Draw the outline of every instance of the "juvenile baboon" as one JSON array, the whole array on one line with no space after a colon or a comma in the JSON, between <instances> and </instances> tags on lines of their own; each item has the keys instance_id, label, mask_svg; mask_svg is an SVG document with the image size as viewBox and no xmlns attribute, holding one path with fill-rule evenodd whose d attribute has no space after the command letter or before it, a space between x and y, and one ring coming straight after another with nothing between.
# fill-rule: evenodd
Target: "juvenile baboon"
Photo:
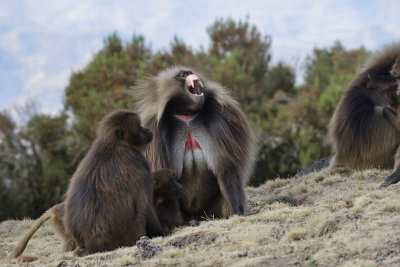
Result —
<instances>
[{"instance_id":1,"label":"juvenile baboon","mask_svg":"<svg viewBox=\"0 0 400 267\"><path fill-rule=\"evenodd\" d=\"M47 210L40 218L38 218L22 239L20 241L16 247L10 255L11 258L16 258L20 256L25 249L30 239L33 235L47 220L51 219L51 223L54 229L58 235L62 237L63 241L63 252L71 251L75 249L75 245L71 238L65 233L65 229L63 221L65 205L64 203L60 203Z\"/></svg>"},{"instance_id":2,"label":"juvenile baboon","mask_svg":"<svg viewBox=\"0 0 400 267\"><path fill-rule=\"evenodd\" d=\"M256 152L256 139L249 122L237 103L222 86L205 78L186 67L174 67L163 71L154 77L142 80L133 91L137 111L143 120L143 124L154 132L155 138L148 148L145 155L153 169L170 168L176 172L183 187L181 199L181 207L186 219L197 218L201 216L218 217L228 217L230 213L242 215L246 207L246 199L244 187L252 173Z\"/></svg>"},{"instance_id":3,"label":"juvenile baboon","mask_svg":"<svg viewBox=\"0 0 400 267\"><path fill-rule=\"evenodd\" d=\"M399 159L400 153L398 149L400 142L400 134L395 124L396 116L396 112L399 105L399 100L396 93L397 89L396 79L390 72L400 54L400 44L395 44L385 48L380 52L374 55L367 63L364 71L357 75L342 97L336 109L330 125L330 134L335 154L330 166L345 166L351 169L380 168L393 168L394 165L396 170L381 186L385 186L394 183L393 176L400 177L400 171L398 167L400 163Z\"/></svg>"},{"instance_id":4,"label":"juvenile baboon","mask_svg":"<svg viewBox=\"0 0 400 267\"><path fill-rule=\"evenodd\" d=\"M157 216L163 229L163 234L168 234L175 226L183 225L183 220L179 205L179 197L183 188L177 181L177 177L174 171L167 169L162 169L152 173L153 181L153 201ZM63 220L64 217L65 203L63 202L47 210L42 216L38 218L18 244L10 255L11 258L17 258L23 253L29 241L37 230L48 220L51 219L51 223L57 234L63 238L63 252L73 251L76 247L70 236L65 233L65 228ZM159 235L159 232L152 233L147 233L150 237ZM31 261L37 259L34 257L29 257L27 261Z\"/></svg>"},{"instance_id":5,"label":"juvenile baboon","mask_svg":"<svg viewBox=\"0 0 400 267\"><path fill-rule=\"evenodd\" d=\"M183 189L182 185L177 182L178 178L173 170L169 169L162 169L153 173L154 195L154 204L157 215L166 235L176 226L183 225L183 218L180 210L179 203L179 198Z\"/></svg>"},{"instance_id":6,"label":"juvenile baboon","mask_svg":"<svg viewBox=\"0 0 400 267\"><path fill-rule=\"evenodd\" d=\"M96 252L112 250L122 246L132 246L142 236L150 232L154 235L161 235L163 231L153 206L153 185L149 165L142 154L147 145L152 139L151 131L141 126L140 118L136 113L126 110L120 110L107 115L98 126L97 137L87 154L78 167L71 180L66 196L64 221L67 235L71 237L77 247L74 253L80 256Z\"/></svg>"}]
</instances>

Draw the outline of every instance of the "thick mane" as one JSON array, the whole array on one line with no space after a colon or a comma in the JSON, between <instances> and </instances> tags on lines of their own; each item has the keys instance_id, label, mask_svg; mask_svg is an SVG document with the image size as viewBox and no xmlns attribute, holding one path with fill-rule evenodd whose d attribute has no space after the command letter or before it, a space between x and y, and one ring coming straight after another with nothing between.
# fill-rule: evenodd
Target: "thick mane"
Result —
<instances>
[{"instance_id":1,"label":"thick mane","mask_svg":"<svg viewBox=\"0 0 400 267\"><path fill-rule=\"evenodd\" d=\"M165 144L161 144L156 138L162 135L160 132L159 124L168 103L175 95L181 93L174 91L176 86L170 82L180 70L191 70L199 76L203 82L206 98L206 102L205 107L212 107L214 114L221 114L221 121L211 115L208 119L214 121L211 131L215 131L215 136L220 137L222 133L225 138L216 138L217 143L220 147L220 151L225 151L227 156L241 168L244 181L247 182L253 168L252 164L255 160L257 150L256 143L256 137L245 115L241 110L239 103L233 98L228 90L218 83L209 80L200 73L185 66L176 66L167 69L161 72L156 76L144 79L137 84L133 89L132 94L134 98L134 109L140 116L144 125L153 131L155 138L155 142L151 142L149 148L146 152L146 156L151 164L152 170L168 167L167 159L169 153L166 149ZM243 158L248 159L246 163Z\"/></svg>"},{"instance_id":2,"label":"thick mane","mask_svg":"<svg viewBox=\"0 0 400 267\"><path fill-rule=\"evenodd\" d=\"M228 91L221 85L206 78L200 73L188 67L182 66L174 66L162 71L156 76L145 78L140 81L137 85L133 87L131 94L134 100L134 109L140 116L144 124L146 124L153 119L158 124L169 100L170 100L178 93L173 90L168 90L170 84L168 81L173 80L176 74L181 70L191 70L199 76L205 85L205 89L209 97L211 97L223 106L228 105L232 105L239 107L238 103L234 100Z\"/></svg>"}]
</instances>

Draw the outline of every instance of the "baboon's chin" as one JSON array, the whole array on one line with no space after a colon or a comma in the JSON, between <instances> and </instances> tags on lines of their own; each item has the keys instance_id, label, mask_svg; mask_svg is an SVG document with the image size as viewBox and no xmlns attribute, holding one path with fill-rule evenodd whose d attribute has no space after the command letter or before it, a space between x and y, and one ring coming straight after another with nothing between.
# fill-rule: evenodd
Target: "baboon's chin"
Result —
<instances>
[{"instance_id":1,"label":"baboon's chin","mask_svg":"<svg viewBox=\"0 0 400 267\"><path fill-rule=\"evenodd\" d=\"M185 95L176 97L169 102L166 109L166 112L170 114L180 115L184 115L188 116L197 114L201 111L204 105L205 100L204 96L197 96L193 99L192 97L187 94Z\"/></svg>"}]
</instances>

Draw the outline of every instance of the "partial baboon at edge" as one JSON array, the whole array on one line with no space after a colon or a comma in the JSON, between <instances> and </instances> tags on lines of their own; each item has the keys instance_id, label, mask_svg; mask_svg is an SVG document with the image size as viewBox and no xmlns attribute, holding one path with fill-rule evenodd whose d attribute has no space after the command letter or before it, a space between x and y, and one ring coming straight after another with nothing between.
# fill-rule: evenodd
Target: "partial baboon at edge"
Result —
<instances>
[{"instance_id":1,"label":"partial baboon at edge","mask_svg":"<svg viewBox=\"0 0 400 267\"><path fill-rule=\"evenodd\" d=\"M63 240L63 252L71 251L75 249L75 245L71 238L65 233L65 229L63 221L65 205L64 203L60 203L47 210L40 218L38 218L22 239L20 241L16 247L10 255L10 258L17 258L22 254L26 247L29 241L34 234L47 220L51 219L51 223L53 227L56 232Z\"/></svg>"},{"instance_id":2,"label":"partial baboon at edge","mask_svg":"<svg viewBox=\"0 0 400 267\"><path fill-rule=\"evenodd\" d=\"M399 105L396 78L392 75L395 62L400 55L400 44L394 44L385 48L381 52L377 53L367 61L365 70L355 77L355 78L343 95L336 109L330 125L330 135L335 154L330 166L344 166L352 169L381 168L389 169L394 167L395 171L381 186L386 186L397 182L400 176L400 151L399 147L400 141L400 136L398 128L396 124L398 114L396 112Z\"/></svg>"},{"instance_id":3,"label":"partial baboon at edge","mask_svg":"<svg viewBox=\"0 0 400 267\"><path fill-rule=\"evenodd\" d=\"M78 167L71 180L66 196L64 221L67 235L71 237L77 247L74 253L80 256L97 252L112 250L122 246L132 246L142 236L150 232L154 235L163 235L162 228L153 207L153 189L152 178L149 166L143 155L144 150L152 138L152 133L148 129L141 127L140 117L132 111L123 110L114 112L105 117L100 124L97 131L97 137L87 154Z\"/></svg>"},{"instance_id":4,"label":"partial baboon at edge","mask_svg":"<svg viewBox=\"0 0 400 267\"><path fill-rule=\"evenodd\" d=\"M384 110L386 117L399 132L400 130L400 92L400 56L395 62L390 71L390 73L396 80L397 87L395 91L393 90L387 90L386 89L385 94L388 100L390 107L390 108Z\"/></svg>"},{"instance_id":5,"label":"partial baboon at edge","mask_svg":"<svg viewBox=\"0 0 400 267\"><path fill-rule=\"evenodd\" d=\"M162 169L157 171L152 174L153 178L154 190L154 205L157 215L162 226L165 234L169 234L174 227L183 225L184 221L180 210L179 203L179 199L183 188L182 185L177 182L178 178L173 170L169 169ZM149 234L150 238L153 235Z\"/></svg>"},{"instance_id":6,"label":"partial baboon at edge","mask_svg":"<svg viewBox=\"0 0 400 267\"><path fill-rule=\"evenodd\" d=\"M251 126L238 104L221 85L211 81L187 67L173 67L161 72L157 76L143 80L133 89L136 111L140 114L144 125L153 131L155 137L146 152L146 156L153 170L164 168L171 168L176 172L183 187L181 199L181 207L186 219L198 219L203 216L209 217L226 218L232 213L242 215L246 207L246 197L244 187L252 172L256 154L256 139Z\"/></svg>"}]
</instances>

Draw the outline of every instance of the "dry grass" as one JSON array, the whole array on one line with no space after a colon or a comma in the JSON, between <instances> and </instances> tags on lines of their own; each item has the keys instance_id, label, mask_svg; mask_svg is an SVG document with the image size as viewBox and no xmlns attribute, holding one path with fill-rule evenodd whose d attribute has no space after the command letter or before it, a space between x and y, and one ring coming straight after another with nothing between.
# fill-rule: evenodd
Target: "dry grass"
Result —
<instances>
[{"instance_id":1,"label":"dry grass","mask_svg":"<svg viewBox=\"0 0 400 267\"><path fill-rule=\"evenodd\" d=\"M183 227L175 230L173 234L167 237L152 239L155 243L163 248L162 252L150 259L143 259L136 247L122 248L111 252L95 254L79 259L70 253L61 253L61 242L53 233L51 226L47 223L40 229L30 242L24 255L36 256L40 259L29 264L36 266L74 266L128 266L136 265L153 266L173 265L230 266L280 265L323 266L398 266L400 262L400 184L383 189L377 188L389 173L388 171L372 170L353 172L340 169L333 171L323 171L292 179L276 179L256 188L248 188L249 210L247 216L242 217L234 216L227 220L216 220L204 221L197 227ZM0 224L0 265L25 265L5 258L31 224L31 219L22 221L5 221Z\"/></svg>"}]
</instances>

